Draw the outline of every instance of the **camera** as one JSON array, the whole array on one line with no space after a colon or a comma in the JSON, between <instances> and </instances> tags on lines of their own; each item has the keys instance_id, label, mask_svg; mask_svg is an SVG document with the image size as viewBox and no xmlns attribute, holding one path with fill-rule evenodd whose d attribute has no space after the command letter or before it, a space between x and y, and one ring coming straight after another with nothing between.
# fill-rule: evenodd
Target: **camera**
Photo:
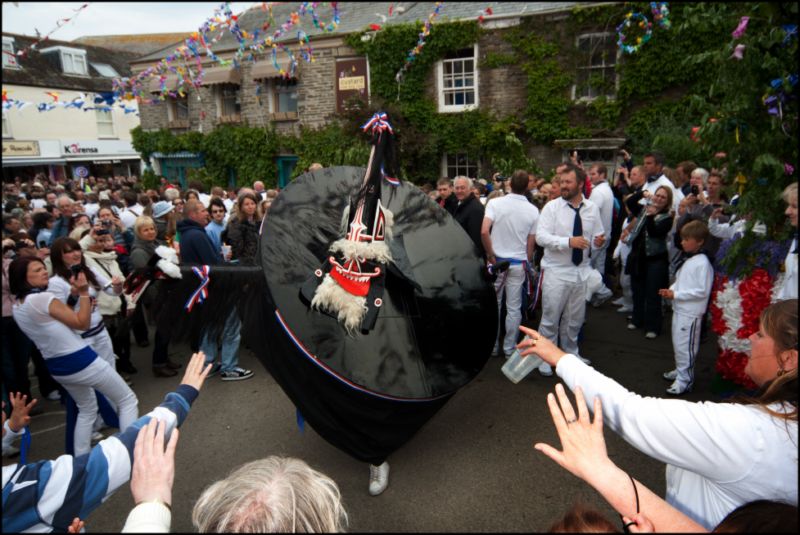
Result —
<instances>
[{"instance_id":1,"label":"camera","mask_svg":"<svg viewBox=\"0 0 800 535\"><path fill-rule=\"evenodd\" d=\"M507 177L502 175L498 175L496 178L496 181L501 182L505 181L509 178Z\"/></svg>"},{"instance_id":2,"label":"camera","mask_svg":"<svg viewBox=\"0 0 800 535\"><path fill-rule=\"evenodd\" d=\"M102 229L100 229L95 232L95 236L110 235L110 231L106 228Z\"/></svg>"},{"instance_id":3,"label":"camera","mask_svg":"<svg viewBox=\"0 0 800 535\"><path fill-rule=\"evenodd\" d=\"M691 194L696 196L699 195L699 187L695 185L692 185L691 188Z\"/></svg>"},{"instance_id":4,"label":"camera","mask_svg":"<svg viewBox=\"0 0 800 535\"><path fill-rule=\"evenodd\" d=\"M113 222L109 220L101 220L101 225L106 228L110 228L113 224Z\"/></svg>"},{"instance_id":5,"label":"camera","mask_svg":"<svg viewBox=\"0 0 800 535\"><path fill-rule=\"evenodd\" d=\"M72 266L71 265L70 270L71 272L73 277L77 277L82 271L82 268L80 264L76 264Z\"/></svg>"}]
</instances>

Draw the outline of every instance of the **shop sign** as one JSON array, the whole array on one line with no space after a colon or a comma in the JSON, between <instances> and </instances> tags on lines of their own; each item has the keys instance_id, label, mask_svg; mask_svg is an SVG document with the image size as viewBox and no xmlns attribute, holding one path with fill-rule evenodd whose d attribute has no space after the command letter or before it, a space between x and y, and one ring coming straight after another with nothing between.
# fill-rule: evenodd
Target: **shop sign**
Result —
<instances>
[{"instance_id":1,"label":"shop sign","mask_svg":"<svg viewBox=\"0 0 800 535\"><path fill-rule=\"evenodd\" d=\"M97 165L107 165L120 164L122 160L116 159L112 160L98 160L92 161L92 164Z\"/></svg>"},{"instance_id":2,"label":"shop sign","mask_svg":"<svg viewBox=\"0 0 800 535\"><path fill-rule=\"evenodd\" d=\"M74 168L73 169L73 173L75 177L81 178L85 178L89 176L89 171L86 167L82 166L78 166Z\"/></svg>"},{"instance_id":3,"label":"shop sign","mask_svg":"<svg viewBox=\"0 0 800 535\"><path fill-rule=\"evenodd\" d=\"M348 59L339 59L336 63L336 104L337 112L342 113L346 111L346 102L351 98L356 97L367 103L369 96L369 90L367 80L367 63L366 58L350 58Z\"/></svg>"},{"instance_id":4,"label":"shop sign","mask_svg":"<svg viewBox=\"0 0 800 535\"><path fill-rule=\"evenodd\" d=\"M77 143L73 143L68 145L64 145L63 149L65 155L88 154L95 154L99 153L99 149L96 147L84 145L81 145Z\"/></svg>"},{"instance_id":5,"label":"shop sign","mask_svg":"<svg viewBox=\"0 0 800 535\"><path fill-rule=\"evenodd\" d=\"M38 141L3 141L2 146L2 157L28 156L40 156L40 151Z\"/></svg>"}]
</instances>

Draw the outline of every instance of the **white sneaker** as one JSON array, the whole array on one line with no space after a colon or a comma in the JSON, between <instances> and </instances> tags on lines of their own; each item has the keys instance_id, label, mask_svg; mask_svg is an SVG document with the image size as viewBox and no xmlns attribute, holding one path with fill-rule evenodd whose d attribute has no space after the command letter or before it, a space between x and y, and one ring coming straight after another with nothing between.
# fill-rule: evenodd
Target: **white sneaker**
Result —
<instances>
[{"instance_id":1,"label":"white sneaker","mask_svg":"<svg viewBox=\"0 0 800 535\"><path fill-rule=\"evenodd\" d=\"M538 370L541 375L545 377L549 377L553 375L553 372L551 366L545 362L541 362L543 363L539 365Z\"/></svg>"},{"instance_id":2,"label":"white sneaker","mask_svg":"<svg viewBox=\"0 0 800 535\"><path fill-rule=\"evenodd\" d=\"M380 466L370 465L370 474L369 491L370 495L375 496L380 495L388 487L389 477L389 467L388 462L384 461Z\"/></svg>"},{"instance_id":3,"label":"white sneaker","mask_svg":"<svg viewBox=\"0 0 800 535\"><path fill-rule=\"evenodd\" d=\"M633 310L633 308L629 306L620 306L622 307L618 309L617 312L622 313L631 313Z\"/></svg>"},{"instance_id":4,"label":"white sneaker","mask_svg":"<svg viewBox=\"0 0 800 535\"><path fill-rule=\"evenodd\" d=\"M654 332L648 332L645 334L645 338L649 339L653 339L657 338L657 334Z\"/></svg>"},{"instance_id":5,"label":"white sneaker","mask_svg":"<svg viewBox=\"0 0 800 535\"><path fill-rule=\"evenodd\" d=\"M691 387L682 387L678 385L676 380L670 387L666 389L666 392L671 395L681 395L687 393L691 391Z\"/></svg>"},{"instance_id":6,"label":"white sneaker","mask_svg":"<svg viewBox=\"0 0 800 535\"><path fill-rule=\"evenodd\" d=\"M627 328L629 330L635 330L638 328L632 323L628 323Z\"/></svg>"},{"instance_id":7,"label":"white sneaker","mask_svg":"<svg viewBox=\"0 0 800 535\"><path fill-rule=\"evenodd\" d=\"M104 439L105 437L103 434L98 431L94 431L91 438L91 442L94 443L98 442Z\"/></svg>"},{"instance_id":8,"label":"white sneaker","mask_svg":"<svg viewBox=\"0 0 800 535\"><path fill-rule=\"evenodd\" d=\"M623 306L624 304L624 300L623 296L612 301L612 305L617 306Z\"/></svg>"},{"instance_id":9,"label":"white sneaker","mask_svg":"<svg viewBox=\"0 0 800 535\"><path fill-rule=\"evenodd\" d=\"M58 389L52 391L45 397L49 400L52 401L60 401L61 399L61 395Z\"/></svg>"},{"instance_id":10,"label":"white sneaker","mask_svg":"<svg viewBox=\"0 0 800 535\"><path fill-rule=\"evenodd\" d=\"M677 370L673 369L673 370L665 372L662 375L663 379L670 381L674 381L677 377Z\"/></svg>"}]
</instances>

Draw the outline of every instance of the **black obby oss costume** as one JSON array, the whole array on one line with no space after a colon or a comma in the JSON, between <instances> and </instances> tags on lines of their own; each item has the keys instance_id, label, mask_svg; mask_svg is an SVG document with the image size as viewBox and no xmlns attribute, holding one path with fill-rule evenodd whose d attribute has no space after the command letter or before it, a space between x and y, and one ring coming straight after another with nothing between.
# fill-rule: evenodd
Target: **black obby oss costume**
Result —
<instances>
[{"instance_id":1,"label":"black obby oss costume","mask_svg":"<svg viewBox=\"0 0 800 535\"><path fill-rule=\"evenodd\" d=\"M226 308L237 307L243 320L242 337L297 407L300 414L325 440L357 459L378 465L407 441L460 389L479 373L491 352L497 326L496 298L469 237L454 220L419 189L395 179L394 134L385 114L377 114L363 128L372 134L373 147L367 169L348 167L329 168L299 176L278 195L260 229L260 267L211 267L206 301L186 313L184 304L200 284L200 274L182 267L183 279L173 282L173 295L160 315L175 337L198 336L203 327L220 331Z\"/></svg>"}]
</instances>

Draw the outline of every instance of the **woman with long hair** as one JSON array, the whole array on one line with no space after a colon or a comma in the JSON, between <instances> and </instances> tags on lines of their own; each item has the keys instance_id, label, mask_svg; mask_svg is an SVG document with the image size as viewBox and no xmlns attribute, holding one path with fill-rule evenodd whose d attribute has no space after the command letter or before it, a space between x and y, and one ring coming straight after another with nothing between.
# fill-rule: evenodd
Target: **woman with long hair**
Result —
<instances>
[{"instance_id":1,"label":"woman with long hair","mask_svg":"<svg viewBox=\"0 0 800 535\"><path fill-rule=\"evenodd\" d=\"M630 275L633 294L633 316L627 327L632 330L644 328L646 338L653 339L660 334L663 321L662 302L658 290L669 286L669 258L667 238L673 224L673 216L671 209L673 202L673 194L670 188L663 186L658 188L652 196L648 196L648 203L638 214L637 222L628 236L621 238L632 246L626 264L625 273ZM648 193L641 191L629 197L626 203L629 207L637 206L639 200Z\"/></svg>"},{"instance_id":2,"label":"woman with long hair","mask_svg":"<svg viewBox=\"0 0 800 535\"><path fill-rule=\"evenodd\" d=\"M95 390L99 391L117 407L120 427L124 430L138 418L138 402L136 396L110 364L96 353L87 340L77 333L88 331L92 326L92 299L90 293L90 283L87 279L88 269L81 269L68 277L69 293L76 296L78 302L77 311L60 301L48 288L49 279L46 267L40 259L35 257L22 257L13 261L8 268L9 286L15 300L13 307L13 316L20 328L38 347L52 376L59 382L75 401L79 411L75 428L73 445L75 456L90 452L92 431L98 408Z\"/></svg>"},{"instance_id":3,"label":"woman with long hair","mask_svg":"<svg viewBox=\"0 0 800 535\"><path fill-rule=\"evenodd\" d=\"M226 230L223 237L223 242L227 242L231 247L232 259L237 260L243 265L255 265L258 246L259 230L262 215L259 211L258 200L255 194L248 192L244 192L238 196L236 214L231 216Z\"/></svg>"},{"instance_id":4,"label":"woman with long hair","mask_svg":"<svg viewBox=\"0 0 800 535\"><path fill-rule=\"evenodd\" d=\"M666 464L666 501L709 530L740 505L760 499L780 501L798 505L798 303L796 298L773 304L762 311L758 331L750 337L751 351L745 372L760 388L754 396L734 398L731 402L715 403L641 397L587 365L574 355L567 354L532 329L520 328L528 336L518 346L523 356L535 354L553 367L569 389L581 388L587 400L600 399L605 423L637 449ZM577 421L572 408L563 407L567 426Z\"/></svg>"}]
</instances>

